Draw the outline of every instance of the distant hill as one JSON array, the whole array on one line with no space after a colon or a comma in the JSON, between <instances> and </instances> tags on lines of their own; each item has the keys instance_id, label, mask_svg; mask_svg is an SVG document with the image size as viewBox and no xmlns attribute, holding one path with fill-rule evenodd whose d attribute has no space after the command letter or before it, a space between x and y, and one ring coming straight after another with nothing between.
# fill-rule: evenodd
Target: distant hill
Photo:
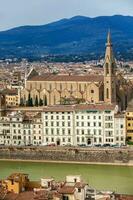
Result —
<instances>
[{"instance_id":1,"label":"distant hill","mask_svg":"<svg viewBox=\"0 0 133 200\"><path fill-rule=\"evenodd\" d=\"M39 58L45 55L50 54L66 55L71 54L86 54L99 57L99 56L103 56L105 48L106 37L109 27L111 30L114 47L117 57L123 56L124 58L133 59L133 17L127 16L116 15L114 16L104 16L93 18L78 16L68 19L63 19L59 21L45 25L37 26L24 26L16 28L6 31L0 32L0 58L10 58L15 57L19 58L23 57L28 58L32 57Z\"/></svg>"}]
</instances>

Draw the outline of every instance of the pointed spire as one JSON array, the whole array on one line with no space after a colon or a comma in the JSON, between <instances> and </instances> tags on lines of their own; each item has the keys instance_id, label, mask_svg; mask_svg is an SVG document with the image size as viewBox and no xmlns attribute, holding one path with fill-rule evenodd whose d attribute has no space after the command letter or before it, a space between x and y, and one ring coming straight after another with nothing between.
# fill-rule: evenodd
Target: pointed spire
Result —
<instances>
[{"instance_id":1,"label":"pointed spire","mask_svg":"<svg viewBox=\"0 0 133 200\"><path fill-rule=\"evenodd\" d=\"M105 45L112 46L111 37L111 32L109 28L107 38L107 44Z\"/></svg>"},{"instance_id":2,"label":"pointed spire","mask_svg":"<svg viewBox=\"0 0 133 200\"><path fill-rule=\"evenodd\" d=\"M109 29L107 37L106 50L105 57L105 61L106 63L108 58L109 62L115 63L114 62L115 58L114 60L113 50L112 45L113 47L111 40L111 34L110 29Z\"/></svg>"}]
</instances>

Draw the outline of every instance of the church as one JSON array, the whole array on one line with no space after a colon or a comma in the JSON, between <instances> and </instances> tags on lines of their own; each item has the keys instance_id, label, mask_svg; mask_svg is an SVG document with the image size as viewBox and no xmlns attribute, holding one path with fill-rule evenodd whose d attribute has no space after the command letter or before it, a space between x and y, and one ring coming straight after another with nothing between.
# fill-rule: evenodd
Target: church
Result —
<instances>
[{"instance_id":1,"label":"church","mask_svg":"<svg viewBox=\"0 0 133 200\"><path fill-rule=\"evenodd\" d=\"M112 104L118 105L121 110L125 110L129 101L132 99L133 89L133 84L129 81L125 80L119 72L117 68L113 51L110 32L109 31L107 38L105 57L103 68L104 68L104 75L83 75L79 76L75 75L60 75L48 74L40 75L34 70L29 74L25 82L25 87L21 91L21 98L20 102L21 106L44 106L48 105L69 104L77 104L81 103L88 104L97 104L101 103Z\"/></svg>"}]
</instances>

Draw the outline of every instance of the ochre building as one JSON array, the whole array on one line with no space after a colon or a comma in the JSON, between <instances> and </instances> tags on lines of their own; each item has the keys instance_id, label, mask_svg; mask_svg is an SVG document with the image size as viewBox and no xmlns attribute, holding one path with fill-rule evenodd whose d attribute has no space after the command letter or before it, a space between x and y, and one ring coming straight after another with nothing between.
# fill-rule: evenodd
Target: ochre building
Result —
<instances>
[{"instance_id":1,"label":"ochre building","mask_svg":"<svg viewBox=\"0 0 133 200\"><path fill-rule=\"evenodd\" d=\"M26 81L25 88L21 92L21 104L26 105L31 100L30 104L37 105L45 105L66 104L70 101L74 103L76 102L93 103L100 103L102 102L110 104L117 104L124 111L129 101L132 97L133 89L133 84L124 79L120 73L116 72L116 64L115 59L113 53L110 33L108 33L106 48L104 67L104 75L88 75L84 76L68 75L55 75L51 74L39 75L33 70L29 75Z\"/></svg>"}]
</instances>

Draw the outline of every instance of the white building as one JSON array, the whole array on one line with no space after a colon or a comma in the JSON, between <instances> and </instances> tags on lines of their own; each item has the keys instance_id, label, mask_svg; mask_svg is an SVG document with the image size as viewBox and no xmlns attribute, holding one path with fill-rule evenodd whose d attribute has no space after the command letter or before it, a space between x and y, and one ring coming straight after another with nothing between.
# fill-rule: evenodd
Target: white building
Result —
<instances>
[{"instance_id":1,"label":"white building","mask_svg":"<svg viewBox=\"0 0 133 200\"><path fill-rule=\"evenodd\" d=\"M125 132L125 124L121 129L121 137L119 137L119 141L116 142L116 130L115 132L116 124L121 123L121 119L120 121L118 116L116 121L115 119L115 115L117 112L117 107L110 105L106 105L102 104L96 105L91 104L87 105L64 106L58 105L60 106L53 106L45 107L42 113L43 133L43 144L48 145L46 144L65 145L75 145L73 146L82 145L95 145L102 144L100 145L107 144L113 145L117 144L124 144Z\"/></svg>"},{"instance_id":2,"label":"white building","mask_svg":"<svg viewBox=\"0 0 133 200\"><path fill-rule=\"evenodd\" d=\"M76 146L88 146L109 144L112 145L121 145L125 144L125 140L126 136L125 131L125 121L124 116L117 114L117 107L108 104L91 104L87 105L81 104L83 105L73 105L65 106L61 105L55 106L48 106L43 108L38 113L37 110L19 112L13 112L8 114L4 117L0 117L0 144L7 145L58 145L65 146L69 145Z\"/></svg>"},{"instance_id":3,"label":"white building","mask_svg":"<svg viewBox=\"0 0 133 200\"><path fill-rule=\"evenodd\" d=\"M120 146L125 144L126 138L126 124L125 115L123 114L116 114L115 117L115 128L114 126L115 130L115 143Z\"/></svg>"}]
</instances>

